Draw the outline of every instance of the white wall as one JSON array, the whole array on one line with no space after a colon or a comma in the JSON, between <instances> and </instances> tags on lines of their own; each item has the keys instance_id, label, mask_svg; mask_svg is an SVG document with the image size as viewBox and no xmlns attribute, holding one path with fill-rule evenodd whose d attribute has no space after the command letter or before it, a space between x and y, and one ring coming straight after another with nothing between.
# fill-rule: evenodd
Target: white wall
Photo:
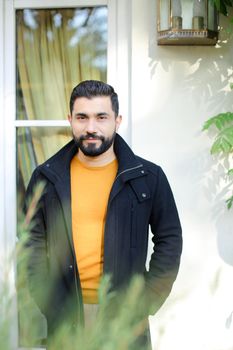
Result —
<instances>
[{"instance_id":1,"label":"white wall","mask_svg":"<svg viewBox=\"0 0 233 350\"><path fill-rule=\"evenodd\" d=\"M159 47L156 43L156 1L134 0L132 5L132 146L136 153L161 165L167 174L175 196L183 227L184 245L180 272L172 293L162 309L151 321L151 326L154 348L158 350L195 350L227 350L233 347L233 324L228 328L230 319L227 319L233 310L233 266L233 227L232 223L233 210L227 211L221 192L223 181L219 182L219 175L224 176L225 167L218 167L216 162L209 153L211 140L206 133L201 132L202 125L207 118L221 112L233 109L232 102L233 98L232 93L226 91L228 68L233 66L233 39L218 48L212 47Z\"/></svg>"}]
</instances>

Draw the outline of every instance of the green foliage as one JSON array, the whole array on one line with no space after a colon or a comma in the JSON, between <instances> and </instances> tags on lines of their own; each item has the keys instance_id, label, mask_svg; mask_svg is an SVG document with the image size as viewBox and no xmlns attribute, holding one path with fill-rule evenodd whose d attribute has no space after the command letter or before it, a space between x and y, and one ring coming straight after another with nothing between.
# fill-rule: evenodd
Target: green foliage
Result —
<instances>
[{"instance_id":1,"label":"green foliage","mask_svg":"<svg viewBox=\"0 0 233 350\"><path fill-rule=\"evenodd\" d=\"M60 349L71 350L149 350L149 346L145 344L142 345L138 340L147 330L148 325L147 312L147 308L143 302L144 286L144 282L142 278L137 275L132 281L128 289L121 293L114 295L108 293L109 285L109 279L104 280L100 288L102 299L99 306L99 309L95 323L88 328L79 327L73 328L67 323L63 323L50 340L48 347L49 350L56 350ZM6 312L0 324L0 350L11 350L10 339L10 332L11 326L10 313ZM23 335L23 341L21 338L21 346L26 347L40 347L38 340L38 336L39 332L29 313L27 322L31 322L30 329L24 329ZM25 307L28 311L28 301L26 297L23 299L21 294L21 303L19 311L22 311ZM9 296L9 292L6 288L3 295L0 295L1 299L0 303ZM8 298L9 308L14 299ZM18 289L21 287L18 283Z\"/></svg>"},{"instance_id":2,"label":"green foliage","mask_svg":"<svg viewBox=\"0 0 233 350\"><path fill-rule=\"evenodd\" d=\"M233 0L214 0L214 3L218 11L222 14L226 16L228 15L228 7L233 7Z\"/></svg>"},{"instance_id":3,"label":"green foliage","mask_svg":"<svg viewBox=\"0 0 233 350\"><path fill-rule=\"evenodd\" d=\"M213 125L217 130L217 134L211 148L211 154L224 153L231 153L233 150L233 113L229 112L225 113L222 113L209 119L204 123L203 130L207 130L211 128Z\"/></svg>"},{"instance_id":4,"label":"green foliage","mask_svg":"<svg viewBox=\"0 0 233 350\"><path fill-rule=\"evenodd\" d=\"M128 288L118 293L109 293L110 278L107 275L102 281L99 293L99 309L95 323L87 329L80 326L74 327L67 323L63 323L50 340L48 350L59 350L59 349L72 350L78 349L87 350L148 350L147 345L143 345L139 342L140 336L144 335L147 330L148 324L148 315L151 307L156 308L156 305L150 304L145 296L145 283L142 277L136 276L131 282ZM32 224L32 219L38 205L39 200L44 188L42 183L37 188L30 202L26 216L20 215L19 231L18 234L21 238L10 258L9 266L14 265L15 259L17 257L18 274L17 279L17 291L18 307L20 326L20 347L40 347L40 343L41 339L38 337L41 325L37 323L30 309L32 304L29 299L29 295L26 287L27 263L28 256L25 247L28 237L28 231ZM11 335L12 318L16 315L10 311L14 306L16 295L10 292L9 277L7 274L4 279L4 285L0 291L0 309L1 313L0 322L0 350L12 350Z\"/></svg>"},{"instance_id":5,"label":"green foliage","mask_svg":"<svg viewBox=\"0 0 233 350\"><path fill-rule=\"evenodd\" d=\"M226 200L227 206L229 210L233 205L233 194L231 197ZM228 172L228 176L233 176L233 169L229 169Z\"/></svg>"},{"instance_id":6,"label":"green foliage","mask_svg":"<svg viewBox=\"0 0 233 350\"><path fill-rule=\"evenodd\" d=\"M100 303L96 321L90 328L84 328L70 329L67 324L63 324L51 341L49 346L49 350L55 350L60 349L73 350L77 349L88 350L146 350L150 349L147 345L143 345L136 340L140 336L147 330L148 322L145 312L144 304L142 301L142 295L144 288L144 281L139 277L135 277L127 290L123 293L117 294L117 301L115 295L108 294L108 281L103 281L100 288L103 299Z\"/></svg>"},{"instance_id":7,"label":"green foliage","mask_svg":"<svg viewBox=\"0 0 233 350\"><path fill-rule=\"evenodd\" d=\"M233 196L232 196L226 200L228 210L229 209L232 207L233 203Z\"/></svg>"},{"instance_id":8,"label":"green foliage","mask_svg":"<svg viewBox=\"0 0 233 350\"><path fill-rule=\"evenodd\" d=\"M204 131L211 130L215 132L214 142L213 143L210 150L211 154L219 154L228 158L233 152L233 112L227 112L225 113L221 113L215 116L208 119L204 124L202 130ZM233 0L212 0L215 6L219 13L225 15L223 16L228 16L230 10L232 10L233 4ZM233 205L233 196L226 200L227 206L229 210ZM227 173L230 177L233 173L233 169L229 169ZM232 91L233 89L233 83L229 81L229 86ZM229 18L230 23L233 24L233 18ZM232 31L232 28L229 29Z\"/></svg>"},{"instance_id":9,"label":"green foliage","mask_svg":"<svg viewBox=\"0 0 233 350\"><path fill-rule=\"evenodd\" d=\"M221 113L207 120L204 124L202 130L205 131L210 129L215 131L215 138L210 150L211 154L221 154L227 157L228 156L233 153L233 112L227 112L225 113ZM232 207L233 203L233 196L226 200L228 210ZM233 175L233 169L229 169L227 173L229 176Z\"/></svg>"},{"instance_id":10,"label":"green foliage","mask_svg":"<svg viewBox=\"0 0 233 350\"><path fill-rule=\"evenodd\" d=\"M233 113L229 112L225 112L227 113L222 113L210 118L204 123L203 130L208 130L211 126L215 126L218 130L223 130L224 127L230 123L233 122Z\"/></svg>"}]
</instances>

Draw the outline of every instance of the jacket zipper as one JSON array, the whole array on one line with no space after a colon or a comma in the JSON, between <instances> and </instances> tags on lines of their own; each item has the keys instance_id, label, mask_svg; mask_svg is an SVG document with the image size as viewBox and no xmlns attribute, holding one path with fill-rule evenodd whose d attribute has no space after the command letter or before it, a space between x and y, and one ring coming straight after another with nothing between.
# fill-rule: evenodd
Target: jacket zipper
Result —
<instances>
[{"instance_id":1,"label":"jacket zipper","mask_svg":"<svg viewBox=\"0 0 233 350\"><path fill-rule=\"evenodd\" d=\"M143 167L143 165L141 164L139 165L138 166L126 169L121 172L116 176L115 180L121 175L126 172L137 169Z\"/></svg>"},{"instance_id":2,"label":"jacket zipper","mask_svg":"<svg viewBox=\"0 0 233 350\"><path fill-rule=\"evenodd\" d=\"M84 324L83 306L83 300L79 300L82 299L82 291L80 282L80 278L78 284L77 274L78 276L78 270L76 261L74 261L74 266L75 282L75 286L77 299L80 310L79 309L80 313L81 323ZM80 292L80 293L78 292L79 290Z\"/></svg>"}]
</instances>

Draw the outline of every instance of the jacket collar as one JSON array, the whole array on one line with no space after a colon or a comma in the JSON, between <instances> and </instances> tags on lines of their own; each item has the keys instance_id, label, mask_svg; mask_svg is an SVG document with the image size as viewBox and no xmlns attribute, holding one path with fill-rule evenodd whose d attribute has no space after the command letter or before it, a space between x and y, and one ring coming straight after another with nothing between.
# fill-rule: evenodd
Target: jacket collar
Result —
<instances>
[{"instance_id":1,"label":"jacket collar","mask_svg":"<svg viewBox=\"0 0 233 350\"><path fill-rule=\"evenodd\" d=\"M53 183L55 183L60 180L64 179L70 176L70 163L75 154L77 153L78 149L74 141L72 139L71 141L58 151L55 155L50 158L44 163L39 167L40 171Z\"/></svg>"},{"instance_id":2,"label":"jacket collar","mask_svg":"<svg viewBox=\"0 0 233 350\"><path fill-rule=\"evenodd\" d=\"M70 176L70 163L75 154L78 152L78 148L73 140L67 144L59 151L47 161L39 167L41 172L53 183L55 183L59 180L62 180ZM133 177L143 176L144 172L142 163L140 162L131 149L121 136L117 133L114 143L114 151L116 155L118 162L118 170L117 177L121 177L122 181L126 181Z\"/></svg>"},{"instance_id":3,"label":"jacket collar","mask_svg":"<svg viewBox=\"0 0 233 350\"><path fill-rule=\"evenodd\" d=\"M131 149L121 136L117 134L115 139L114 146L114 151L116 155L118 162L118 175L122 173L122 174L129 170L129 169L133 169L138 167L142 165L137 158Z\"/></svg>"}]
</instances>

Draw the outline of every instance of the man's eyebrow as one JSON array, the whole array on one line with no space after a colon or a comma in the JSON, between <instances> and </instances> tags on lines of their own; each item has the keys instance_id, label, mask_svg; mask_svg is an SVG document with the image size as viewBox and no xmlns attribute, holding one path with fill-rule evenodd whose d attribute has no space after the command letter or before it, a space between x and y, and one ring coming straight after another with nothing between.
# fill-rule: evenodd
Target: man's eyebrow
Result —
<instances>
[{"instance_id":1,"label":"man's eyebrow","mask_svg":"<svg viewBox=\"0 0 233 350\"><path fill-rule=\"evenodd\" d=\"M87 116L87 114L82 112L77 112L76 111L75 116Z\"/></svg>"},{"instance_id":2,"label":"man's eyebrow","mask_svg":"<svg viewBox=\"0 0 233 350\"><path fill-rule=\"evenodd\" d=\"M106 115L106 116L110 115L106 112L99 112L95 115L99 116Z\"/></svg>"},{"instance_id":3,"label":"man's eyebrow","mask_svg":"<svg viewBox=\"0 0 233 350\"><path fill-rule=\"evenodd\" d=\"M77 112L73 115L76 117L88 117L88 113L81 112ZM99 112L94 115L97 117L104 116L108 116L110 115L106 112Z\"/></svg>"}]
</instances>

